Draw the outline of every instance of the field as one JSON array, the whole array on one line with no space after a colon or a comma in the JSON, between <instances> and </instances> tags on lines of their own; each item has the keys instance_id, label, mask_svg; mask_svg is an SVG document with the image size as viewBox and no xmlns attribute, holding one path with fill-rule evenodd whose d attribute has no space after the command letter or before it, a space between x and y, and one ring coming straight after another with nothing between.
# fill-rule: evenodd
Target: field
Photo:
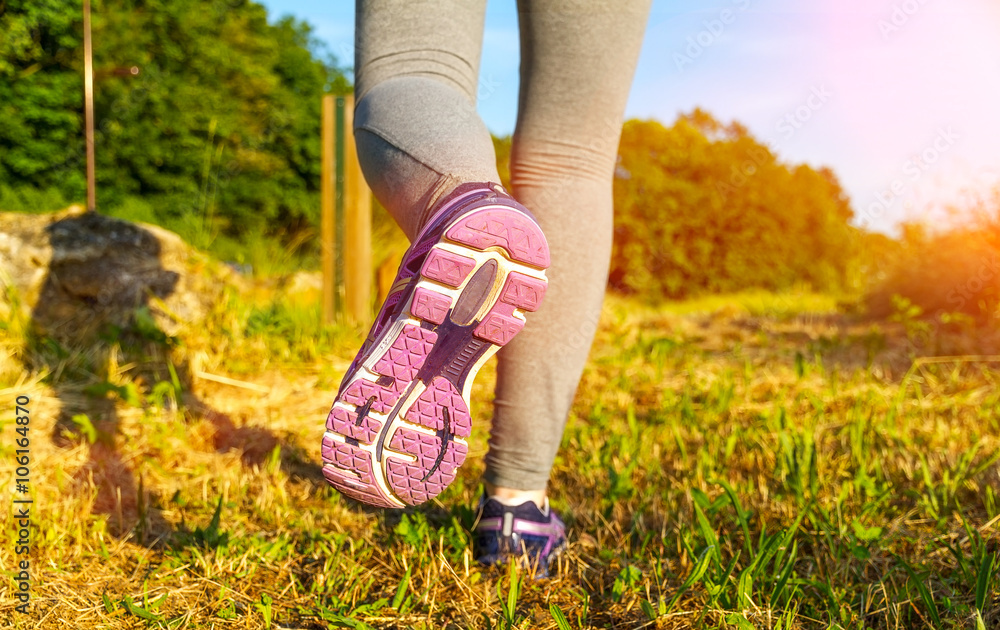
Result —
<instances>
[{"instance_id":1,"label":"field","mask_svg":"<svg viewBox=\"0 0 1000 630\"><path fill-rule=\"evenodd\" d=\"M16 396L29 396L32 440L32 596L29 615L15 614L14 543L17 528L5 506L0 541L0 627L9 628L715 628L1000 628L1000 357L974 354L942 330L915 343L911 321L876 322L850 315L829 296L760 293L650 306L610 296L554 473L551 503L566 517L571 544L554 579L534 583L515 571L476 567L468 547L490 415L492 363L476 383L471 456L452 487L430 504L403 511L369 510L327 488L318 466L322 422L361 331L344 325L320 332L313 308L230 298L200 325L169 336L147 328L139 344L69 347L27 334L27 320L15 317L3 327L1 487L13 495ZM59 408L88 406L95 411L66 418Z\"/></svg>"}]
</instances>

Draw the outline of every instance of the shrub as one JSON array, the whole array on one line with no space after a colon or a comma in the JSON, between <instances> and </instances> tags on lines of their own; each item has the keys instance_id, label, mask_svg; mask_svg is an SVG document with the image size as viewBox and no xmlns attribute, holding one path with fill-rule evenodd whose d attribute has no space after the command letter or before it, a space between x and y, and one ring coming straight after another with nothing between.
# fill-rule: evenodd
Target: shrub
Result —
<instances>
[{"instance_id":1,"label":"shrub","mask_svg":"<svg viewBox=\"0 0 1000 630\"><path fill-rule=\"evenodd\" d=\"M1000 190L990 210L977 212L973 221L937 231L926 225L913 223L903 226L899 249L888 267L885 278L874 286L868 295L867 301L870 314L880 317L892 314L902 298L919 309L921 317L942 321L957 313L970 316L980 323L997 324L1000 314Z\"/></svg>"}]
</instances>

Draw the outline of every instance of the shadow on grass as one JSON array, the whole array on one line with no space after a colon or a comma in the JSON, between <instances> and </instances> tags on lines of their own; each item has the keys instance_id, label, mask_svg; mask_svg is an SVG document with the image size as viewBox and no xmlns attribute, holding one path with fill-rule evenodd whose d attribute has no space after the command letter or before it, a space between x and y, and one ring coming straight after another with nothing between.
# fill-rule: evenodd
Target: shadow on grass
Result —
<instances>
[{"instance_id":1,"label":"shadow on grass","mask_svg":"<svg viewBox=\"0 0 1000 630\"><path fill-rule=\"evenodd\" d=\"M144 409L143 423L168 422L159 411L170 409L182 412L187 420L206 420L213 429L212 443L219 453L237 449L245 466L262 466L280 446L280 465L290 476L317 480L322 479L320 467L304 458L293 446L284 446L276 435L266 428L238 426L233 419L192 395L191 368L175 349L176 340L161 330L153 316L159 303L176 291L181 275L162 265L160 242L153 233L137 225L88 212L62 218L45 227L52 255L27 334L26 367L46 373L60 405L51 440L59 447L70 448L82 443L88 446L88 461L73 474L73 492L96 491L91 514L106 515L110 534L121 538L136 532L138 543L155 544L174 530L157 509L162 499L144 488L135 471L145 455L133 456L128 437L121 432L120 404ZM126 384L118 377L119 366L129 366Z\"/></svg>"}]
</instances>

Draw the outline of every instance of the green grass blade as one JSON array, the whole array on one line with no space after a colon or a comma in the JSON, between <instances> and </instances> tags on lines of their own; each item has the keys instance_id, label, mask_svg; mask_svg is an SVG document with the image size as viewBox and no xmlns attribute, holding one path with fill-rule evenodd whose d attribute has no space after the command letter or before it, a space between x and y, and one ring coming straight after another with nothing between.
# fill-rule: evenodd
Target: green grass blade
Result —
<instances>
[{"instance_id":1,"label":"green grass blade","mask_svg":"<svg viewBox=\"0 0 1000 630\"><path fill-rule=\"evenodd\" d=\"M797 541L794 541L785 566L781 572L778 579L771 592L770 601L772 605L777 602L783 590L791 575L795 562L797 550Z\"/></svg>"},{"instance_id":2,"label":"green grass blade","mask_svg":"<svg viewBox=\"0 0 1000 630\"><path fill-rule=\"evenodd\" d=\"M719 546L718 537L700 506L696 503L694 503L695 512L702 535L707 545L711 546L718 550ZM718 560L718 555L716 551L716 556Z\"/></svg>"},{"instance_id":3,"label":"green grass blade","mask_svg":"<svg viewBox=\"0 0 1000 630\"><path fill-rule=\"evenodd\" d=\"M922 580L908 564L900 558L896 557L910 577L917 589L928 613L934 622L934 627L937 628L941 627L941 621L938 609L933 597Z\"/></svg>"},{"instance_id":4,"label":"green grass blade","mask_svg":"<svg viewBox=\"0 0 1000 630\"><path fill-rule=\"evenodd\" d=\"M144 619L152 621L158 621L162 620L162 616L153 614L134 603L130 597L126 597L122 602L127 611L131 614Z\"/></svg>"},{"instance_id":5,"label":"green grass blade","mask_svg":"<svg viewBox=\"0 0 1000 630\"><path fill-rule=\"evenodd\" d=\"M702 578L707 569L710 559L710 553L714 551L712 547L707 547L700 555L691 573L672 598L667 608L667 613L671 610L681 595Z\"/></svg>"},{"instance_id":6,"label":"green grass blade","mask_svg":"<svg viewBox=\"0 0 1000 630\"><path fill-rule=\"evenodd\" d=\"M692 573L685 582L682 588L689 588L702 578L707 569L709 556L709 552L714 552L713 548L709 547L704 550L700 556L696 565Z\"/></svg>"},{"instance_id":7,"label":"green grass blade","mask_svg":"<svg viewBox=\"0 0 1000 630\"><path fill-rule=\"evenodd\" d=\"M506 599L504 597L502 589L501 580L498 579L496 585L496 590L498 598L498 601L501 607L502 616L504 620L508 620L510 617L508 611Z\"/></svg>"},{"instance_id":8,"label":"green grass blade","mask_svg":"<svg viewBox=\"0 0 1000 630\"><path fill-rule=\"evenodd\" d=\"M259 610L264 618L265 627L270 629L272 625L273 608L272 610L273 599L266 593L262 593L260 603L256 604L257 609Z\"/></svg>"},{"instance_id":9,"label":"green grass blade","mask_svg":"<svg viewBox=\"0 0 1000 630\"><path fill-rule=\"evenodd\" d=\"M967 478L973 478L977 476L994 465L1000 458L1000 452L997 452L995 455L986 459L973 469L970 474L967 475ZM978 445L974 445L975 449L978 450Z\"/></svg>"},{"instance_id":10,"label":"green grass blade","mask_svg":"<svg viewBox=\"0 0 1000 630\"><path fill-rule=\"evenodd\" d=\"M779 543L782 538L781 534L776 533L763 539L759 545L757 554L754 560L750 565L752 569L751 574L755 577L765 570L769 562L775 555L779 549Z\"/></svg>"},{"instance_id":11,"label":"green grass blade","mask_svg":"<svg viewBox=\"0 0 1000 630\"><path fill-rule=\"evenodd\" d=\"M554 619L559 630L571 630L571 627L566 617L559 607L555 603L551 603L549 607L550 614Z\"/></svg>"},{"instance_id":12,"label":"green grass blade","mask_svg":"<svg viewBox=\"0 0 1000 630\"><path fill-rule=\"evenodd\" d=\"M223 496L220 495L214 512L208 528L204 532L206 541L210 544L214 543L218 538L221 519L221 513L223 500Z\"/></svg>"},{"instance_id":13,"label":"green grass blade","mask_svg":"<svg viewBox=\"0 0 1000 630\"><path fill-rule=\"evenodd\" d=\"M742 556L742 550L737 550L737 552L725 569L720 580L718 580L718 584L724 587L729 584L729 580L732 575L739 560ZM719 594L713 596L713 601L717 600L720 594L725 594L729 592L730 589L722 588ZM722 598L729 604L731 604L727 597Z\"/></svg>"},{"instance_id":14,"label":"green grass blade","mask_svg":"<svg viewBox=\"0 0 1000 630\"><path fill-rule=\"evenodd\" d=\"M640 602L640 607L649 620L651 621L655 620L658 616L652 605L648 600L642 599Z\"/></svg>"},{"instance_id":15,"label":"green grass blade","mask_svg":"<svg viewBox=\"0 0 1000 630\"><path fill-rule=\"evenodd\" d=\"M738 606L742 609L751 608L754 570L753 565L745 569L741 574L738 581L737 594L737 600Z\"/></svg>"},{"instance_id":16,"label":"green grass blade","mask_svg":"<svg viewBox=\"0 0 1000 630\"><path fill-rule=\"evenodd\" d=\"M789 544L793 539L795 535L798 531L804 518L811 509L812 503L810 502L804 509L800 510L799 515L789 528L786 529L782 536L777 549L777 553L774 560L775 566L781 565L783 560L784 555L789 548Z\"/></svg>"},{"instance_id":17,"label":"green grass blade","mask_svg":"<svg viewBox=\"0 0 1000 630\"><path fill-rule=\"evenodd\" d=\"M733 626L736 626L737 630L755 630L754 626L747 620L745 616L739 613L732 613L725 618L726 623Z\"/></svg>"},{"instance_id":18,"label":"green grass blade","mask_svg":"<svg viewBox=\"0 0 1000 630\"><path fill-rule=\"evenodd\" d=\"M397 587L391 605L392 608L398 610L403 603L411 575L412 567L409 567Z\"/></svg>"},{"instance_id":19,"label":"green grass blade","mask_svg":"<svg viewBox=\"0 0 1000 630\"><path fill-rule=\"evenodd\" d=\"M746 513L744 511L733 487L724 480L719 479L713 482L722 486L735 511L737 520L744 534L744 545L752 561L755 556L751 540L750 531Z\"/></svg>"},{"instance_id":20,"label":"green grass blade","mask_svg":"<svg viewBox=\"0 0 1000 630\"><path fill-rule=\"evenodd\" d=\"M148 603L149 604L145 607L149 610L154 611L166 601L168 594L164 593L162 596Z\"/></svg>"},{"instance_id":21,"label":"green grass blade","mask_svg":"<svg viewBox=\"0 0 1000 630\"><path fill-rule=\"evenodd\" d=\"M993 573L993 568L996 562L996 556L990 556L984 553L978 572L975 601L976 608L981 614L984 610L987 594L989 591L989 587Z\"/></svg>"},{"instance_id":22,"label":"green grass blade","mask_svg":"<svg viewBox=\"0 0 1000 630\"><path fill-rule=\"evenodd\" d=\"M948 550L955 559L957 568L958 568L963 580L969 580L970 577L966 565L966 560L965 556L960 549L946 541L945 545Z\"/></svg>"},{"instance_id":23,"label":"green grass blade","mask_svg":"<svg viewBox=\"0 0 1000 630\"><path fill-rule=\"evenodd\" d=\"M515 562L509 562L510 572L510 585L507 597L507 608L509 612L509 617L512 622L519 595L520 587L519 575Z\"/></svg>"}]
</instances>

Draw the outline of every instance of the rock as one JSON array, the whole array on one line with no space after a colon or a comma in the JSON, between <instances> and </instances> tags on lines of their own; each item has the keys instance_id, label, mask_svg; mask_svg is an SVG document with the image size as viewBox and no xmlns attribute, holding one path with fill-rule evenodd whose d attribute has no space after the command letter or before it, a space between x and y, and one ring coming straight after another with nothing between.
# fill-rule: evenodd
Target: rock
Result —
<instances>
[{"instance_id":1,"label":"rock","mask_svg":"<svg viewBox=\"0 0 1000 630\"><path fill-rule=\"evenodd\" d=\"M147 305L160 327L168 334L174 334L185 324L199 321L220 298L226 284L235 280L231 271L188 246L174 233L152 225L134 223L84 211L79 205L61 212L44 214L0 213L0 282L5 290L0 310L9 311L15 304L43 330L60 340L79 340L108 323L124 328L131 322L137 309Z\"/></svg>"}]
</instances>

